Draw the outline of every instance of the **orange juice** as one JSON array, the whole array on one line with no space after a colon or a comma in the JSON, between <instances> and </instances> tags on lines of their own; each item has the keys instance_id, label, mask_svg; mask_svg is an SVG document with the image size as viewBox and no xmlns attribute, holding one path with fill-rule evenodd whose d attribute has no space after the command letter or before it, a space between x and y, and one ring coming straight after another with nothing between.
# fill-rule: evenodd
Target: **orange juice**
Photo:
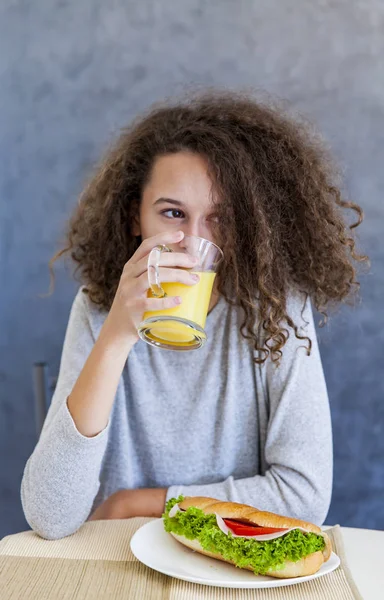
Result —
<instances>
[{"instance_id":1,"label":"orange juice","mask_svg":"<svg viewBox=\"0 0 384 600\"><path fill-rule=\"evenodd\" d=\"M183 345L194 340L193 327L194 323L204 330L207 315L213 286L216 273L212 272L195 272L199 275L200 280L197 284L190 286L177 282L161 283L162 287L168 296L179 296L182 300L181 304L171 309L147 312L143 315L143 321L150 318L163 317L163 319L156 322L151 323L151 337L167 341L172 345ZM154 297L152 292L148 291L148 297ZM191 323L192 324L183 323L181 319ZM172 317L177 317L173 321Z\"/></svg>"}]
</instances>

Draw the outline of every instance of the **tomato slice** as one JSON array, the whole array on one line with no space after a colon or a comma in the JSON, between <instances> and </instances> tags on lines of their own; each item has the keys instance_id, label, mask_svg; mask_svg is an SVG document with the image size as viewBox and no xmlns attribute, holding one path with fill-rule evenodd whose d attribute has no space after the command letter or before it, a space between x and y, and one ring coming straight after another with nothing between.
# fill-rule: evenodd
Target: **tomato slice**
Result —
<instances>
[{"instance_id":1,"label":"tomato slice","mask_svg":"<svg viewBox=\"0 0 384 600\"><path fill-rule=\"evenodd\" d=\"M234 533L239 536L244 535L244 536L261 535L269 534L283 531L287 531L287 528L277 528L256 526L248 524L241 523L230 519L223 519L225 523L230 529Z\"/></svg>"}]
</instances>

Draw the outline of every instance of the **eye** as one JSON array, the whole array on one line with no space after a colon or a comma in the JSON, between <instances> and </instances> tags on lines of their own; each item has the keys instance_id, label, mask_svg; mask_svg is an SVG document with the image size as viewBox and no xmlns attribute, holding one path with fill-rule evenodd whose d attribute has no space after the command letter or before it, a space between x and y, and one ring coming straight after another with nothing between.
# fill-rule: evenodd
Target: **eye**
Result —
<instances>
[{"instance_id":1,"label":"eye","mask_svg":"<svg viewBox=\"0 0 384 600\"><path fill-rule=\"evenodd\" d=\"M163 211L162 211L161 215L162 213L166 218L173 219L177 219L184 218L184 214L182 211L175 209L168 209Z\"/></svg>"}]
</instances>

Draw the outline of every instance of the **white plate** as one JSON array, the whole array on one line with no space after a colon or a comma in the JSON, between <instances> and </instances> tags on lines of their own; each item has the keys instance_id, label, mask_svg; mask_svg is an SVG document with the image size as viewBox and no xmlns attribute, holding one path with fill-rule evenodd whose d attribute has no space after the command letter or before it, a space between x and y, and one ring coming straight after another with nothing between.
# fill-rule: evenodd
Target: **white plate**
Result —
<instances>
[{"instance_id":1,"label":"white plate","mask_svg":"<svg viewBox=\"0 0 384 600\"><path fill-rule=\"evenodd\" d=\"M332 552L330 559L324 564L317 573L313 575L295 578L278 579L265 576L256 576L252 572L242 569L238 569L231 565L195 552L179 543L169 534L165 532L162 518L150 522L139 529L131 539L131 549L136 558L148 567L172 577L195 583L211 586L234 588L262 588L286 586L308 581L322 576L331 572L339 566L340 560L338 556Z\"/></svg>"}]
</instances>

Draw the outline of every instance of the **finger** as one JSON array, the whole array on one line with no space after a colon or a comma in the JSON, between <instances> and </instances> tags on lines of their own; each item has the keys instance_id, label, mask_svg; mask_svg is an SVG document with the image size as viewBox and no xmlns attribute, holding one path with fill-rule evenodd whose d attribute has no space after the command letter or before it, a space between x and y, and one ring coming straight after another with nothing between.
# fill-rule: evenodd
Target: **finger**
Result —
<instances>
[{"instance_id":1,"label":"finger","mask_svg":"<svg viewBox=\"0 0 384 600\"><path fill-rule=\"evenodd\" d=\"M198 259L186 253L168 252L163 252L160 257L159 267L177 267L186 269L190 269L196 266ZM138 277L147 271L148 261L148 257L144 256L133 268L134 277Z\"/></svg>"},{"instance_id":2,"label":"finger","mask_svg":"<svg viewBox=\"0 0 384 600\"><path fill-rule=\"evenodd\" d=\"M158 245L163 245L174 244L180 242L184 237L184 232L180 231L175 232L164 232L155 236L148 238L141 243L140 247L136 251L130 260L136 263L144 257L148 255L153 248Z\"/></svg>"},{"instance_id":3,"label":"finger","mask_svg":"<svg viewBox=\"0 0 384 600\"><path fill-rule=\"evenodd\" d=\"M173 297L169 297L159 298L147 298L144 303L144 312L156 311L170 309L181 304L183 300L177 296Z\"/></svg>"},{"instance_id":4,"label":"finger","mask_svg":"<svg viewBox=\"0 0 384 600\"><path fill-rule=\"evenodd\" d=\"M159 276L160 282L168 283L169 282L178 282L190 286L194 285L199 282L200 278L198 274L183 269L160 267L159 270Z\"/></svg>"},{"instance_id":5,"label":"finger","mask_svg":"<svg viewBox=\"0 0 384 600\"><path fill-rule=\"evenodd\" d=\"M199 280L199 276L183 269L177 269L159 268L160 281L164 283L173 282L178 282L187 285L191 286L196 284ZM137 278L138 286L138 292L142 293L149 289L149 284L147 271L141 275L141 276Z\"/></svg>"}]
</instances>

